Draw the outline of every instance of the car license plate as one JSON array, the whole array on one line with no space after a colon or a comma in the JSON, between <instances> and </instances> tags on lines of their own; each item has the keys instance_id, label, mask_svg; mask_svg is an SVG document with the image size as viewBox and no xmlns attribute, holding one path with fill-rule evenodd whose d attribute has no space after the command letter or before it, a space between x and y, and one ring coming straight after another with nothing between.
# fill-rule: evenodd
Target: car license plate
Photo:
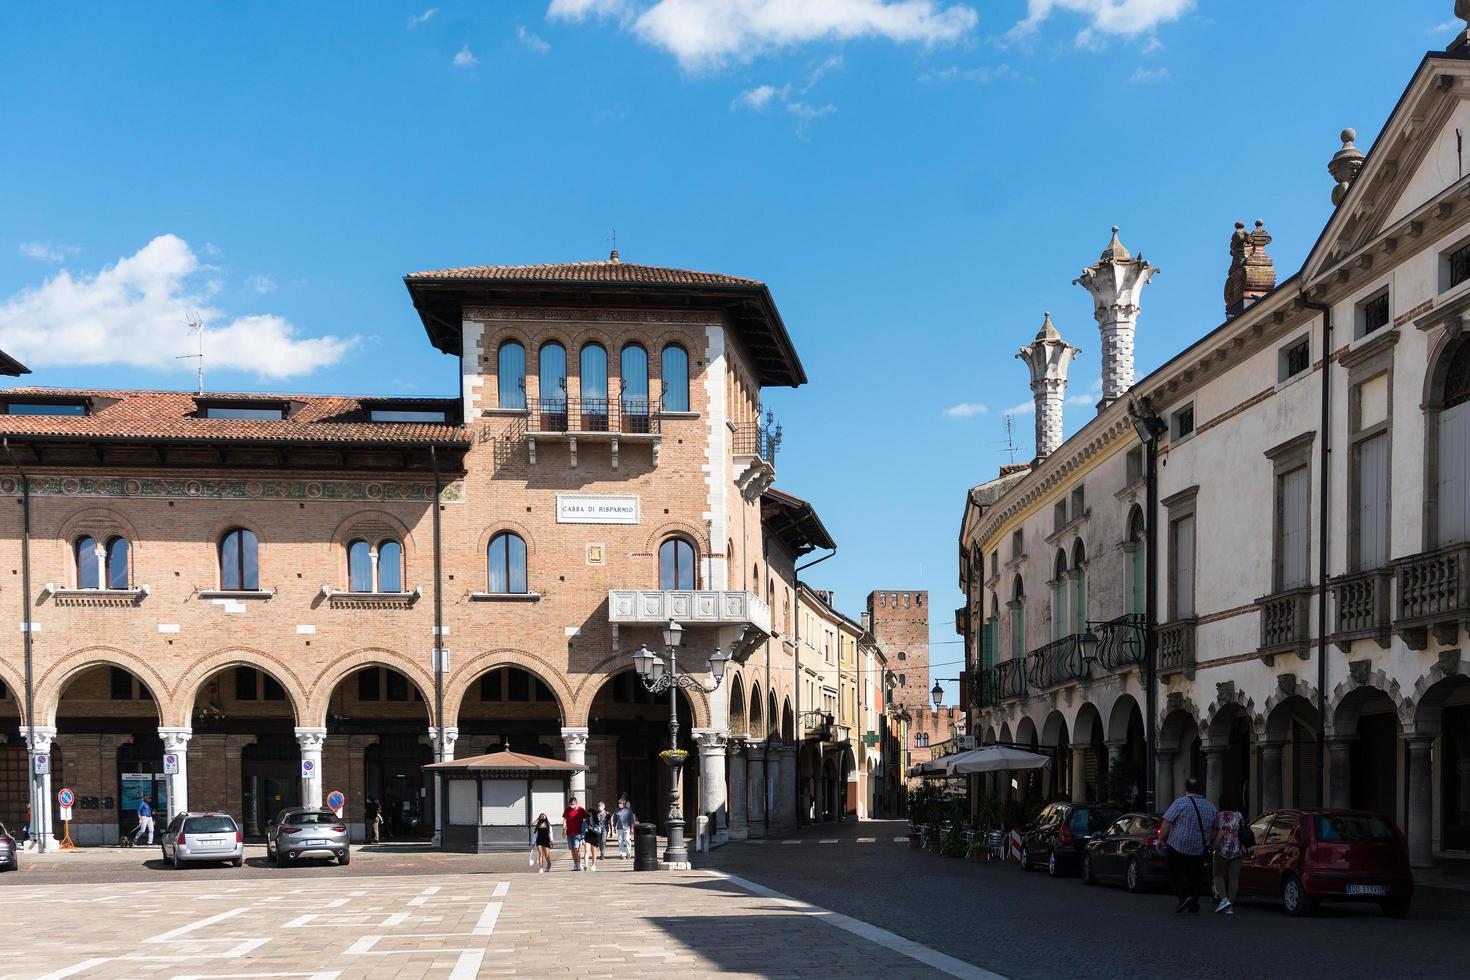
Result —
<instances>
[{"instance_id":1,"label":"car license plate","mask_svg":"<svg viewBox=\"0 0 1470 980\"><path fill-rule=\"evenodd\" d=\"M1346 887L1346 895L1386 896L1388 892L1387 885L1349 884Z\"/></svg>"},{"instance_id":2,"label":"car license plate","mask_svg":"<svg viewBox=\"0 0 1470 980\"><path fill-rule=\"evenodd\" d=\"M201 838L199 842L201 847L210 848L219 847L222 843L222 838Z\"/></svg>"},{"instance_id":3,"label":"car license plate","mask_svg":"<svg viewBox=\"0 0 1470 980\"><path fill-rule=\"evenodd\" d=\"M314 839L310 840L303 841L303 846L324 846L328 845L328 841L319 839Z\"/></svg>"}]
</instances>

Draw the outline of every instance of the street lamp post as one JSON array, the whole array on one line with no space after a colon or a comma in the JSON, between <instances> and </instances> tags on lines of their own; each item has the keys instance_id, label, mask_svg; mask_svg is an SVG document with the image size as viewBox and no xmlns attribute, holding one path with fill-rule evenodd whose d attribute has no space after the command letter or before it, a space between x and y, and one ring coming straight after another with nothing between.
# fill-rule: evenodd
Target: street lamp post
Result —
<instances>
[{"instance_id":1,"label":"street lamp post","mask_svg":"<svg viewBox=\"0 0 1470 980\"><path fill-rule=\"evenodd\" d=\"M663 660L643 645L634 655L635 668L646 689L655 695L666 691L670 692L670 710L669 721L670 749L662 755L669 767L671 776L669 813L666 819L667 844L663 857L664 863L672 865L688 864L688 855L684 840L684 825L681 801L681 773L685 754L677 746L678 727L677 706L679 688L713 693L722 682L730 655L717 647L708 659L708 670L714 682L707 685L688 674L680 674L677 665L677 652L682 643L683 628L671 620L661 631L668 658L667 668Z\"/></svg>"}]
</instances>

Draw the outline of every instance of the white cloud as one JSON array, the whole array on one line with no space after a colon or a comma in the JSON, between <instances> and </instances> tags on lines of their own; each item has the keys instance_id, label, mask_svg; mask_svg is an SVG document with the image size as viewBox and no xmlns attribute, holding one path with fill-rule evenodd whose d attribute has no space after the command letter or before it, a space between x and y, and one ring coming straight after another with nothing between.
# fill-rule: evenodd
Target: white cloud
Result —
<instances>
[{"instance_id":1,"label":"white cloud","mask_svg":"<svg viewBox=\"0 0 1470 980\"><path fill-rule=\"evenodd\" d=\"M1141 54L1146 55L1150 55L1158 52L1164 49L1164 45L1157 36L1152 36L1141 50Z\"/></svg>"},{"instance_id":2,"label":"white cloud","mask_svg":"<svg viewBox=\"0 0 1470 980\"><path fill-rule=\"evenodd\" d=\"M1434 35L1441 35L1461 32L1466 29L1466 22L1458 19L1452 19L1436 25L1428 29L1426 33Z\"/></svg>"},{"instance_id":3,"label":"white cloud","mask_svg":"<svg viewBox=\"0 0 1470 980\"><path fill-rule=\"evenodd\" d=\"M810 126L817 119L835 113L838 107L830 103L819 106L813 106L804 102L791 102L786 105L787 110L799 119L795 132L801 139L806 139Z\"/></svg>"},{"instance_id":4,"label":"white cloud","mask_svg":"<svg viewBox=\"0 0 1470 980\"><path fill-rule=\"evenodd\" d=\"M412 15L408 18L407 27L412 29L425 23L435 16L438 12L438 8L430 8L418 15Z\"/></svg>"},{"instance_id":5,"label":"white cloud","mask_svg":"<svg viewBox=\"0 0 1470 980\"><path fill-rule=\"evenodd\" d=\"M470 50L467 43L461 49L454 57L452 63L454 67L465 68L476 66L479 62Z\"/></svg>"},{"instance_id":6,"label":"white cloud","mask_svg":"<svg viewBox=\"0 0 1470 980\"><path fill-rule=\"evenodd\" d=\"M517 26L517 39L526 47L538 54L545 54L551 49L551 45L533 32L528 31L524 26Z\"/></svg>"},{"instance_id":7,"label":"white cloud","mask_svg":"<svg viewBox=\"0 0 1470 980\"><path fill-rule=\"evenodd\" d=\"M254 275L248 280L248 284L257 294L264 295L274 292L277 288L277 283L273 277L266 275Z\"/></svg>"},{"instance_id":8,"label":"white cloud","mask_svg":"<svg viewBox=\"0 0 1470 980\"><path fill-rule=\"evenodd\" d=\"M983 403L962 402L946 408L943 413L945 417L954 418L964 418L987 414L989 408Z\"/></svg>"},{"instance_id":9,"label":"white cloud","mask_svg":"<svg viewBox=\"0 0 1470 980\"><path fill-rule=\"evenodd\" d=\"M210 305L211 283L202 280L207 270L184 239L164 233L136 252L90 275L59 271L39 286L26 289L0 301L0 348L33 367L118 364L170 372L188 364L175 358L191 349L185 320L197 313L206 325L206 354L211 371L235 370L269 378L283 378L308 374L337 362L358 343L358 337L300 337L295 326L279 315L261 314L234 316Z\"/></svg>"},{"instance_id":10,"label":"white cloud","mask_svg":"<svg viewBox=\"0 0 1470 980\"><path fill-rule=\"evenodd\" d=\"M1008 64L1003 63L995 66L982 66L963 70L957 66L952 66L927 72L919 76L920 83L964 81L986 83L1005 80L1028 81L1027 77L1018 72Z\"/></svg>"},{"instance_id":11,"label":"white cloud","mask_svg":"<svg viewBox=\"0 0 1470 980\"><path fill-rule=\"evenodd\" d=\"M789 96L791 88L790 84L784 85L779 88L769 84L764 84L753 88L742 91L731 103L731 109L744 108L758 111L765 108L773 101L785 102Z\"/></svg>"},{"instance_id":12,"label":"white cloud","mask_svg":"<svg viewBox=\"0 0 1470 980\"><path fill-rule=\"evenodd\" d=\"M32 241L20 243L18 251L21 256L47 262L58 263L63 261L67 258L79 254L81 250L79 246L61 245Z\"/></svg>"},{"instance_id":13,"label":"white cloud","mask_svg":"<svg viewBox=\"0 0 1470 980\"><path fill-rule=\"evenodd\" d=\"M1130 77L1130 82L1134 84L1154 84L1169 81L1172 77L1168 69L1163 67L1149 69L1139 65Z\"/></svg>"},{"instance_id":14,"label":"white cloud","mask_svg":"<svg viewBox=\"0 0 1470 980\"><path fill-rule=\"evenodd\" d=\"M943 4L943 0L550 0L547 18L579 22L591 18L612 19L641 39L674 55L686 70L715 69L731 62L746 62L768 51L816 41L837 41L868 37L928 45L957 42L974 29L979 19L973 8L960 3Z\"/></svg>"},{"instance_id":15,"label":"white cloud","mask_svg":"<svg viewBox=\"0 0 1470 980\"><path fill-rule=\"evenodd\" d=\"M1033 413L1035 409L1034 401L1028 400L1005 410L1004 415L1021 415Z\"/></svg>"},{"instance_id":16,"label":"white cloud","mask_svg":"<svg viewBox=\"0 0 1470 980\"><path fill-rule=\"evenodd\" d=\"M1028 16L1012 30L1011 37L1023 37L1033 34L1056 11L1065 11L1084 16L1088 22L1075 38L1079 45L1096 47L1108 36L1133 38L1152 31L1161 24L1176 20L1194 8L1195 0L1028 0Z\"/></svg>"},{"instance_id":17,"label":"white cloud","mask_svg":"<svg viewBox=\"0 0 1470 980\"><path fill-rule=\"evenodd\" d=\"M813 69L808 75L802 89L803 94L809 92L825 75L842 67L844 62L841 55L833 55L828 57Z\"/></svg>"}]
</instances>

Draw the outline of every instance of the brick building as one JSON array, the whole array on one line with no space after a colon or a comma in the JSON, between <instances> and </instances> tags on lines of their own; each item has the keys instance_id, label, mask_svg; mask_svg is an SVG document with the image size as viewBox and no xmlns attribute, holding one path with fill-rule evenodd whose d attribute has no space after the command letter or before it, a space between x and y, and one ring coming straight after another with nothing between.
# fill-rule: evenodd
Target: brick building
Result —
<instances>
[{"instance_id":1,"label":"brick building","mask_svg":"<svg viewBox=\"0 0 1470 980\"><path fill-rule=\"evenodd\" d=\"M80 797L71 832L78 842L110 842L132 827L137 798L149 792L161 806L226 809L253 832L279 807L343 791L358 834L365 799L383 801L390 834L429 837L438 818L423 763L505 747L586 763L573 791L595 801L629 791L645 820L665 813L668 792L657 752L667 747L667 699L653 700L630 668L641 644L666 657L658 627L672 617L685 627L679 665L707 680L706 659L718 647L735 658L722 687L679 697L687 750L686 818L705 812L726 832L727 783L743 820L795 822L793 673L770 663L794 614L794 557L824 541L773 520L802 505L770 496L779 430L759 406L762 387L802 385L806 376L767 288L754 280L621 263L615 253L608 262L441 270L404 279L431 343L459 362L457 396L411 399L17 388L0 394L0 429L10 454L0 481L0 566L10 569L12 611L24 624L0 650L0 821L17 826L36 793L36 826L49 826L52 792L66 784ZM52 774L27 780L26 746L51 756ZM728 737L759 730L760 777L750 780L749 747ZM742 712L732 723L730 694L739 690ZM179 774L164 773L165 753L178 757Z\"/></svg>"}]
</instances>

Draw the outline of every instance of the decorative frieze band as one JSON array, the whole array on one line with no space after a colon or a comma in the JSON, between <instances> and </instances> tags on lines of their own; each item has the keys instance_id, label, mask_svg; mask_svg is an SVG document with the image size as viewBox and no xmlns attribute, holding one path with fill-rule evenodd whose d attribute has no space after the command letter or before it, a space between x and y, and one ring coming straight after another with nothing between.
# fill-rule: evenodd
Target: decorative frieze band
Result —
<instances>
[{"instance_id":1,"label":"decorative frieze band","mask_svg":"<svg viewBox=\"0 0 1470 980\"><path fill-rule=\"evenodd\" d=\"M466 320L489 321L495 320L652 323L719 324L722 317L710 312L564 308L566 309L477 307L465 307L461 318Z\"/></svg>"},{"instance_id":2,"label":"decorative frieze band","mask_svg":"<svg viewBox=\"0 0 1470 980\"><path fill-rule=\"evenodd\" d=\"M43 477L32 478L31 493L38 496L102 498L253 499L389 502L429 501L433 496L432 483L347 480L213 479L90 477ZM440 502L457 503L464 500L464 484L457 481L442 487ZM0 478L0 495L17 496L20 492L18 480L13 477Z\"/></svg>"}]
</instances>

